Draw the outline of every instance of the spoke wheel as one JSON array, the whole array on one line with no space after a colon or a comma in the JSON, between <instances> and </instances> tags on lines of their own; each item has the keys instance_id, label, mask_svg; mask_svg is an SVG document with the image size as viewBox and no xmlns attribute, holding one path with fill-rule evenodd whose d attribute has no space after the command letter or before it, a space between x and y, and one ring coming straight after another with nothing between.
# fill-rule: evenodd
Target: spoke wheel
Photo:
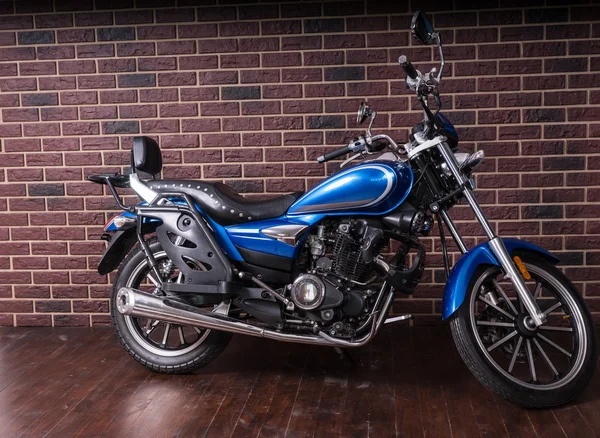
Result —
<instances>
[{"instance_id":1,"label":"spoke wheel","mask_svg":"<svg viewBox=\"0 0 600 438\"><path fill-rule=\"evenodd\" d=\"M456 346L466 365L480 382L499 395L509 401L524 407L537 408L558 406L570 402L580 394L589 382L595 369L597 350L593 320L582 297L561 271L545 260L530 253L519 253L531 277L526 283L532 296L546 317L546 322L536 329L510 281L505 278L500 268L495 266L482 266L475 272L467 289L464 302L452 316L450 325Z\"/></svg>"},{"instance_id":2,"label":"spoke wheel","mask_svg":"<svg viewBox=\"0 0 600 438\"><path fill-rule=\"evenodd\" d=\"M475 286L477 292L471 295L470 307L471 323L475 337L482 351L491 364L509 379L522 386L542 390L554 390L569 382L580 371L587 346L582 315L580 310L566 288L546 272L531 264L525 264L532 278L527 283L532 295L547 318L547 322L538 328L530 328L529 317L509 280L504 280L502 272L496 268L489 269L479 280Z\"/></svg>"},{"instance_id":3,"label":"spoke wheel","mask_svg":"<svg viewBox=\"0 0 600 438\"><path fill-rule=\"evenodd\" d=\"M125 316L125 321L135 339L145 348L152 353L163 356L178 356L183 355L193 350L204 341L209 334L211 330L203 330L196 327L179 325L162 321L129 316ZM126 286L152 293L157 282L145 259L136 268L127 281ZM154 254L163 277L162 281L181 283L184 279L179 270L173 267L169 269L170 261L165 251ZM200 266L195 269L202 269Z\"/></svg>"},{"instance_id":4,"label":"spoke wheel","mask_svg":"<svg viewBox=\"0 0 600 438\"><path fill-rule=\"evenodd\" d=\"M149 269L145 255L138 245L127 256L121 265L114 281L111 303L111 317L118 340L134 359L152 371L169 374L184 374L204 366L214 360L227 346L232 334L215 330L208 330L165 322L159 320L127 316L118 312L116 303L117 291L122 287L133 287L153 294L157 280L153 271ZM148 241L148 245L158 263L160 274L164 281L175 282L182 282L186 280L175 267L171 267L168 258L157 239L153 238ZM228 306L221 305L216 308L207 307L207 310L224 313L228 311ZM198 296L188 296L191 302L198 301Z\"/></svg>"}]
</instances>

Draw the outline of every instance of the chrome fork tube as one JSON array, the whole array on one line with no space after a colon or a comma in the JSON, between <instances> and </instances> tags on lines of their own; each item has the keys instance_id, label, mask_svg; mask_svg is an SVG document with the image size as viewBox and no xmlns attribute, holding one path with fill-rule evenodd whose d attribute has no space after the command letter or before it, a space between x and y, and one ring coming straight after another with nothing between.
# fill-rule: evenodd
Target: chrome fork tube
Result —
<instances>
[{"instance_id":1,"label":"chrome fork tube","mask_svg":"<svg viewBox=\"0 0 600 438\"><path fill-rule=\"evenodd\" d=\"M529 322L533 328L540 326L545 322L545 316L541 311L526 285L521 275L514 264L501 238L498 237L491 226L469 186L464 183L468 182L466 177L460 171L454 155L448 147L446 143L440 142L437 146L453 175L459 183L464 186L463 195L471 207L477 219L489 240L489 244L490 248L500 263L506 274L513 284L519 297L522 301L525 308L529 314L531 319ZM452 229L451 232L454 236Z\"/></svg>"},{"instance_id":2,"label":"chrome fork tube","mask_svg":"<svg viewBox=\"0 0 600 438\"><path fill-rule=\"evenodd\" d=\"M506 277L510 279L515 287L518 294L531 318L530 322L535 328L545 323L546 317L540 309L513 262L501 238L496 237L488 242L492 251L498 259L506 273Z\"/></svg>"},{"instance_id":3,"label":"chrome fork tube","mask_svg":"<svg viewBox=\"0 0 600 438\"><path fill-rule=\"evenodd\" d=\"M491 240L497 237L495 232L488 221L478 202L470 189L466 188L463 191L463 195L471 207L478 221L481 225L485 233L489 240Z\"/></svg>"}]
</instances>

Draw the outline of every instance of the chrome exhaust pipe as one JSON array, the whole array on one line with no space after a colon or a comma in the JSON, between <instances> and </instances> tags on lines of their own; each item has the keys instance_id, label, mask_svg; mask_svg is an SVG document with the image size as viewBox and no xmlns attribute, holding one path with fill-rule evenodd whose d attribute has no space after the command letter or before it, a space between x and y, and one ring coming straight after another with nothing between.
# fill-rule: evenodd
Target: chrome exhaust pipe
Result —
<instances>
[{"instance_id":1,"label":"chrome exhaust pipe","mask_svg":"<svg viewBox=\"0 0 600 438\"><path fill-rule=\"evenodd\" d=\"M387 312L387 307L382 311L379 318L373 321L370 332L362 337L352 341L334 338L321 332L317 335L299 335L279 332L271 329L258 327L218 313L204 311L180 302L172 300L167 297L161 297L131 288L123 287L117 292L117 309L121 314L164 321L170 323L186 325L215 330L287 342L339 347L358 347L367 343L376 333L381 326L382 318ZM388 307L393 299L389 299L385 303Z\"/></svg>"}]
</instances>

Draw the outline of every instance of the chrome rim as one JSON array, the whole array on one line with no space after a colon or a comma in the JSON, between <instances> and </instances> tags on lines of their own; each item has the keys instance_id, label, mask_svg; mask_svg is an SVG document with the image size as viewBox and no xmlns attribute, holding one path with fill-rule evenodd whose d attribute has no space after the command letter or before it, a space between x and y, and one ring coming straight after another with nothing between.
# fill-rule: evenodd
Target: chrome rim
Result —
<instances>
[{"instance_id":1,"label":"chrome rim","mask_svg":"<svg viewBox=\"0 0 600 438\"><path fill-rule=\"evenodd\" d=\"M124 315L125 322L130 333L141 347L154 354L166 357L175 357L183 355L192 351L204 342L211 330L188 326L179 325L157 320L152 320ZM155 281L150 272L148 261L144 258L127 280L126 287L136 288L151 293L154 288ZM167 279L163 277L163 281L182 282L183 278L176 267ZM153 254L159 266L169 261L166 252L162 251Z\"/></svg>"},{"instance_id":2,"label":"chrome rim","mask_svg":"<svg viewBox=\"0 0 600 438\"><path fill-rule=\"evenodd\" d=\"M527 314L510 281L503 278L502 272L496 267L488 269L478 280L470 301L470 324L478 345L488 362L506 378L523 387L536 390L553 390L563 387L575 378L582 368L588 346L586 328L583 315L577 303L566 288L554 277L539 267L524 263L531 276L531 280L527 282L529 289L541 310L547 315L547 322L535 330L528 329L526 322Z\"/></svg>"}]
</instances>

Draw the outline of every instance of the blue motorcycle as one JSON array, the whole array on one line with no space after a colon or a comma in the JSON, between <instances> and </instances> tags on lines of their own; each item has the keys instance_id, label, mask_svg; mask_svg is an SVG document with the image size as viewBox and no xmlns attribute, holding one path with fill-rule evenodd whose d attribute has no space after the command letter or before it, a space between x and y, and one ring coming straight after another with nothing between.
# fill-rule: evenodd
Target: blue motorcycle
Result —
<instances>
[{"instance_id":1,"label":"blue motorcycle","mask_svg":"<svg viewBox=\"0 0 600 438\"><path fill-rule=\"evenodd\" d=\"M97 270L105 275L119 267L111 303L112 318L120 342L137 361L155 372L185 373L210 363L227 345L233 333L284 341L342 348L359 347L371 341L383 325L407 319L411 315L387 316L397 294L413 294L424 273L427 252L418 237L429 235L437 223L447 280L442 307L442 318L449 320L455 343L467 367L485 386L509 401L525 407L552 407L575 399L590 381L596 364L597 351L593 320L579 292L556 266L559 260L549 252L523 240L499 238L474 196L473 171L485 156L481 150L471 154L459 152L457 131L442 114L438 86L443 77L444 61L441 40L424 13L418 11L411 22L412 33L419 43L438 44L441 66L423 74L403 55L398 61L407 74L406 86L417 94L425 119L414 127L408 143L399 146L390 136L370 132L376 113L363 102L358 111L357 122L370 122L365 134L343 147L318 157L321 163L351 154L339 171L306 193L297 192L265 200L247 199L222 183L186 180L159 180L163 160L157 143L144 136L133 140L131 173L127 175L91 175L89 180L107 185L123 213L112 218L105 227L108 246ZM447 211L463 200L470 206L488 240L469 249ZM138 206L125 206L115 189L128 186L143 200ZM463 256L449 269L445 231L449 232Z\"/></svg>"}]
</instances>

